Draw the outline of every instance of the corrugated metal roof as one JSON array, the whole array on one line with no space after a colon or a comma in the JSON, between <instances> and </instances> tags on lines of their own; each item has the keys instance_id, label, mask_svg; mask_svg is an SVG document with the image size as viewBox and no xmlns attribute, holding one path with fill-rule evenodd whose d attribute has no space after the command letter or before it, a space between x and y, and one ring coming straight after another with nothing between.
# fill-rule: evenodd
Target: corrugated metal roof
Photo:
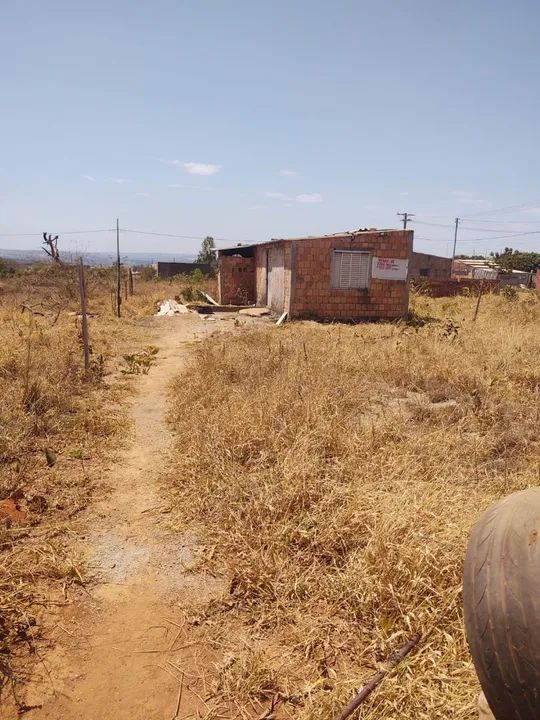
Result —
<instances>
[{"instance_id":1,"label":"corrugated metal roof","mask_svg":"<svg viewBox=\"0 0 540 720\"><path fill-rule=\"evenodd\" d=\"M371 233L376 232L380 233L395 232L402 232L402 230L393 228L391 229L367 228L359 228L359 229L340 232L329 234L305 236L292 238L272 238L271 241L292 240L300 240L326 238L352 236L364 233Z\"/></svg>"},{"instance_id":2,"label":"corrugated metal roof","mask_svg":"<svg viewBox=\"0 0 540 720\"><path fill-rule=\"evenodd\" d=\"M455 266L460 264L473 269L484 270L496 270L500 273L510 273L528 275L528 272L514 269L505 270L494 261L488 259L480 260L461 258L455 258Z\"/></svg>"},{"instance_id":3,"label":"corrugated metal roof","mask_svg":"<svg viewBox=\"0 0 540 720\"><path fill-rule=\"evenodd\" d=\"M340 232L329 234L316 235L296 237L278 238L272 238L268 240L258 242L241 244L218 248L215 250L218 252L222 250L233 250L237 248L244 248L267 244L269 243L296 240L304 240L324 238L345 237L350 236L352 237L364 233L378 233L403 232L403 229L390 228L386 229L374 228L358 228L360 229Z\"/></svg>"}]
</instances>

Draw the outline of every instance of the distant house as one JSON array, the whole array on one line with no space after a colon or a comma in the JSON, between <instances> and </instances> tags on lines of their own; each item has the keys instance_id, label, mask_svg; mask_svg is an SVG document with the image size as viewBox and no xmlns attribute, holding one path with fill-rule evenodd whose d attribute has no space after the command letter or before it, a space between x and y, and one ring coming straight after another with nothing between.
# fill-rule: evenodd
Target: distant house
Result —
<instances>
[{"instance_id":1,"label":"distant house","mask_svg":"<svg viewBox=\"0 0 540 720\"><path fill-rule=\"evenodd\" d=\"M207 275L211 269L209 265L202 263L174 262L167 262L159 261L154 264L154 266L158 278L165 279L173 277L177 275L185 274L189 274L198 269Z\"/></svg>"},{"instance_id":2,"label":"distant house","mask_svg":"<svg viewBox=\"0 0 540 720\"><path fill-rule=\"evenodd\" d=\"M533 282L533 274L528 272L516 270L502 270L493 260L487 259L456 259L454 263L454 277L459 278L470 278L480 280L494 280L498 281L499 285L512 285L517 286L524 285L531 288Z\"/></svg>"},{"instance_id":3,"label":"distant house","mask_svg":"<svg viewBox=\"0 0 540 720\"><path fill-rule=\"evenodd\" d=\"M417 252L412 252L409 267L409 279L418 282L429 279L443 279L451 277L452 263L452 259L445 257Z\"/></svg>"},{"instance_id":4,"label":"distant house","mask_svg":"<svg viewBox=\"0 0 540 720\"><path fill-rule=\"evenodd\" d=\"M218 250L218 281L221 304L255 304L268 307L277 314L287 312L290 317L304 318L311 317L331 320L396 319L404 316L408 310L408 265L412 250L413 231L367 229L327 235L290 239L276 239L260 244L242 245Z\"/></svg>"},{"instance_id":5,"label":"distant house","mask_svg":"<svg viewBox=\"0 0 540 720\"><path fill-rule=\"evenodd\" d=\"M455 260L453 274L457 277L492 279L496 279L500 269L494 263L484 259L464 259L460 258Z\"/></svg>"}]
</instances>

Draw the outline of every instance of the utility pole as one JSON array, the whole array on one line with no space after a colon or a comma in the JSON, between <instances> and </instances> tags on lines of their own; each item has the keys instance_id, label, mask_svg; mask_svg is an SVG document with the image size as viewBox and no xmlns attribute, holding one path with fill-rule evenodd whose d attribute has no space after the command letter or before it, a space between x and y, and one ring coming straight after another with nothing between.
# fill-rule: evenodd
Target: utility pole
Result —
<instances>
[{"instance_id":1,"label":"utility pole","mask_svg":"<svg viewBox=\"0 0 540 720\"><path fill-rule=\"evenodd\" d=\"M453 248L451 268L451 278L454 274L455 259L456 251L457 238L458 232L459 218L455 217L455 228Z\"/></svg>"},{"instance_id":2,"label":"utility pole","mask_svg":"<svg viewBox=\"0 0 540 720\"><path fill-rule=\"evenodd\" d=\"M120 258L120 251L119 228L119 221L117 218L116 223L116 235L117 257L117 275L116 279L117 281L116 286L116 313L119 318L121 317L121 304L122 300L121 295L121 281Z\"/></svg>"},{"instance_id":3,"label":"utility pole","mask_svg":"<svg viewBox=\"0 0 540 720\"><path fill-rule=\"evenodd\" d=\"M407 224L410 219L414 217L414 214L406 212L400 213L398 211L397 216L398 216L402 217L403 221L403 228L405 229L407 228Z\"/></svg>"}]
</instances>

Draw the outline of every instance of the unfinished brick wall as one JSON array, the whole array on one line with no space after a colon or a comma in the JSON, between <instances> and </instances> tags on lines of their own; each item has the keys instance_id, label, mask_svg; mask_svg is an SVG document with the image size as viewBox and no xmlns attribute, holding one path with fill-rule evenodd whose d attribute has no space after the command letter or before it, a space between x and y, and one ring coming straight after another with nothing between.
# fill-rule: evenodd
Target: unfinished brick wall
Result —
<instances>
[{"instance_id":1,"label":"unfinished brick wall","mask_svg":"<svg viewBox=\"0 0 540 720\"><path fill-rule=\"evenodd\" d=\"M255 257L244 257L233 255L223 255L219 254L218 271L219 303L225 305L245 305L255 303Z\"/></svg>"},{"instance_id":2,"label":"unfinished brick wall","mask_svg":"<svg viewBox=\"0 0 540 720\"><path fill-rule=\"evenodd\" d=\"M466 293L477 294L481 288L483 293L491 292L496 293L500 292L501 282L498 280L485 280L469 278L458 278L454 279L432 280L428 279L423 282L417 284L417 291L431 297L451 297Z\"/></svg>"},{"instance_id":3,"label":"unfinished brick wall","mask_svg":"<svg viewBox=\"0 0 540 720\"><path fill-rule=\"evenodd\" d=\"M368 251L374 256L383 258L407 259L411 256L413 232L404 230L391 232L377 231L361 233L353 236L310 238L294 241L296 260L293 272L293 294L290 311L292 317L316 317L324 319L394 319L402 317L408 312L409 288L408 281L371 279L369 289L340 289L332 287L331 274L333 250L338 249L363 250Z\"/></svg>"},{"instance_id":4,"label":"unfinished brick wall","mask_svg":"<svg viewBox=\"0 0 540 720\"><path fill-rule=\"evenodd\" d=\"M447 258L423 253L413 252L409 262L409 279L421 281L427 278L450 278L451 274L452 262L451 258Z\"/></svg>"}]
</instances>

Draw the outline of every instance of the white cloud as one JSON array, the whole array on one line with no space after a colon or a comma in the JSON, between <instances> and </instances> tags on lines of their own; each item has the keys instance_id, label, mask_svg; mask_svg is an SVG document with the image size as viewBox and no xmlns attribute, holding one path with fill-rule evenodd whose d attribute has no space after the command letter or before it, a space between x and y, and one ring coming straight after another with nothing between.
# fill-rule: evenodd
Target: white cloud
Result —
<instances>
[{"instance_id":1,"label":"white cloud","mask_svg":"<svg viewBox=\"0 0 540 720\"><path fill-rule=\"evenodd\" d=\"M85 174L81 174L81 179L89 181L95 181L95 177L91 176L93 175Z\"/></svg>"},{"instance_id":2,"label":"white cloud","mask_svg":"<svg viewBox=\"0 0 540 720\"><path fill-rule=\"evenodd\" d=\"M171 183L167 185L169 186L167 187L177 189L182 189L186 187L184 184L176 183Z\"/></svg>"},{"instance_id":3,"label":"white cloud","mask_svg":"<svg viewBox=\"0 0 540 720\"><path fill-rule=\"evenodd\" d=\"M265 196L270 199L286 200L288 197L287 195L281 192L273 192L267 191L266 193L265 191Z\"/></svg>"},{"instance_id":4,"label":"white cloud","mask_svg":"<svg viewBox=\"0 0 540 720\"><path fill-rule=\"evenodd\" d=\"M147 192L138 192L134 194L139 197L148 197L151 195Z\"/></svg>"},{"instance_id":5,"label":"white cloud","mask_svg":"<svg viewBox=\"0 0 540 720\"><path fill-rule=\"evenodd\" d=\"M293 176L298 175L298 172L294 170L290 169L282 169L278 172L280 176Z\"/></svg>"},{"instance_id":6,"label":"white cloud","mask_svg":"<svg viewBox=\"0 0 540 720\"><path fill-rule=\"evenodd\" d=\"M182 163L183 168L190 174L205 176L211 176L217 174L221 169L220 165L213 164L209 164L194 162L189 162L185 163ZM174 164L178 164L176 160Z\"/></svg>"},{"instance_id":7,"label":"white cloud","mask_svg":"<svg viewBox=\"0 0 540 720\"><path fill-rule=\"evenodd\" d=\"M403 196L408 196L409 194L409 193L405 191L406 192L401 192L400 195Z\"/></svg>"},{"instance_id":8,"label":"white cloud","mask_svg":"<svg viewBox=\"0 0 540 720\"><path fill-rule=\"evenodd\" d=\"M268 208L267 207L267 206L263 204L256 204L252 206L251 205L251 209L257 210L262 209Z\"/></svg>"},{"instance_id":9,"label":"white cloud","mask_svg":"<svg viewBox=\"0 0 540 720\"><path fill-rule=\"evenodd\" d=\"M118 184L124 184L130 182L128 179L119 177L112 177L106 179L106 182Z\"/></svg>"},{"instance_id":10,"label":"white cloud","mask_svg":"<svg viewBox=\"0 0 540 720\"><path fill-rule=\"evenodd\" d=\"M324 200L320 193L303 193L296 196L296 202L300 203L309 204L315 204L320 203Z\"/></svg>"}]
</instances>

